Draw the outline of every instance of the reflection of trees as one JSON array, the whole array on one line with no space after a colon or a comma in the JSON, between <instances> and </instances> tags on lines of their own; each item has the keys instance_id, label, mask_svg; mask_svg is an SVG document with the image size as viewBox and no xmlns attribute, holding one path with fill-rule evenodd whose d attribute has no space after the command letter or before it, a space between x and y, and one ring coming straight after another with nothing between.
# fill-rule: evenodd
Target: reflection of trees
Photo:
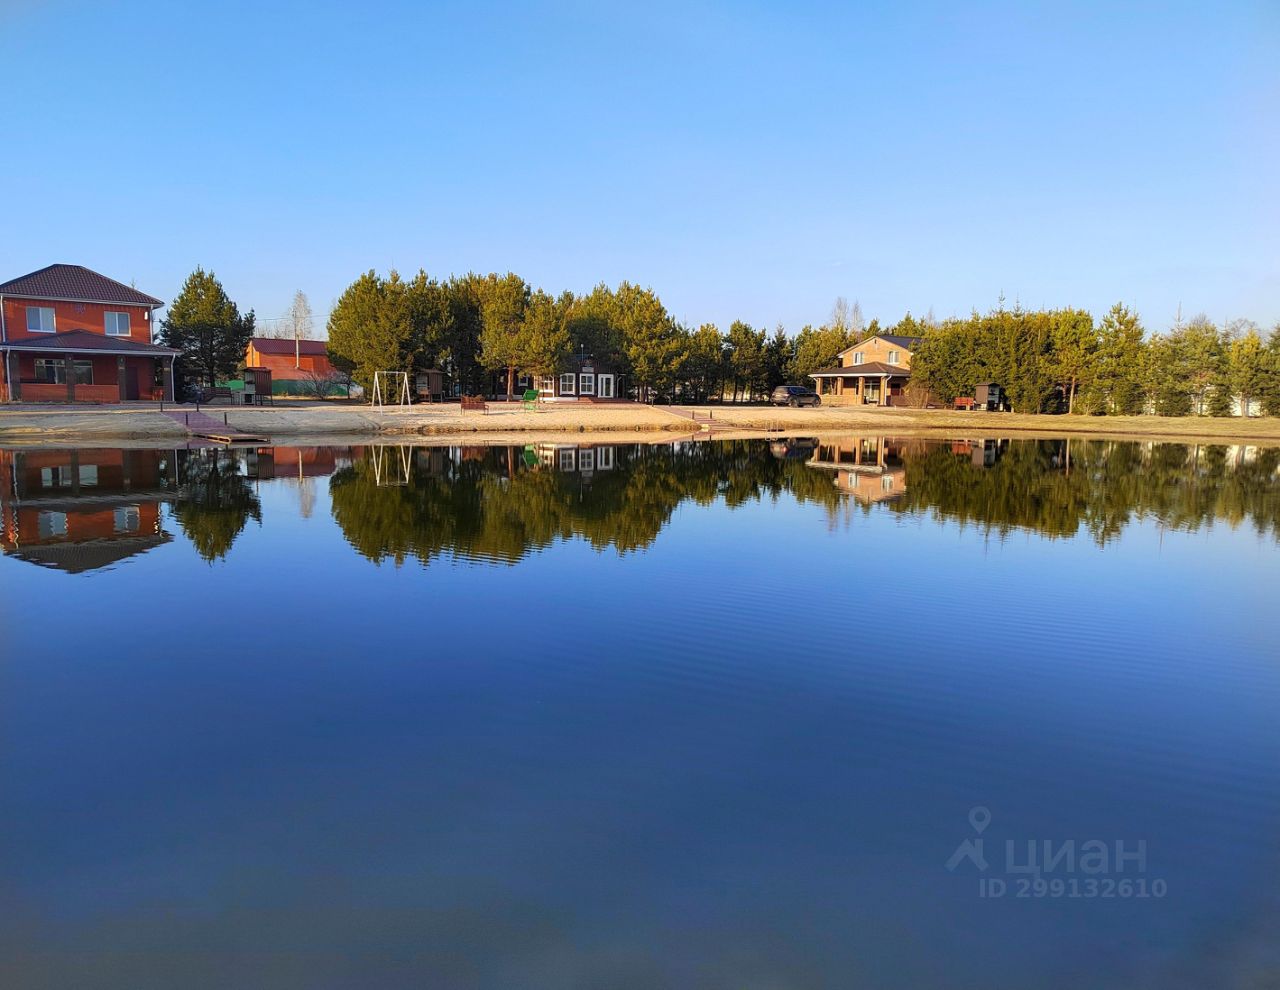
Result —
<instances>
[{"instance_id":1,"label":"reflection of trees","mask_svg":"<svg viewBox=\"0 0 1280 990\"><path fill-rule=\"evenodd\" d=\"M349 542L368 559L428 562L439 555L510 562L559 540L582 539L598 550L630 551L650 546L682 502L722 503L731 509L751 502L787 496L827 507L833 519L844 511L875 511L841 495L830 472L811 468L801 459L777 459L760 440L615 447L612 470L560 471L541 464L519 447L421 449L392 486L369 455L339 470L331 479L332 513ZM1000 457L985 467L950 441L915 440L899 445L905 478L904 495L883 505L887 510L961 521L1001 534L1023 528L1052 537L1071 536L1083 529L1102 545L1115 537L1134 519L1155 518L1170 528L1193 529L1219 521L1235 526L1250 520L1259 532L1280 536L1280 451L1233 448L1103 441L1016 441L1000 445Z\"/></svg>"},{"instance_id":2,"label":"reflection of trees","mask_svg":"<svg viewBox=\"0 0 1280 990\"><path fill-rule=\"evenodd\" d=\"M1011 443L997 463L984 469L952 453L949 445L930 446L905 461L905 497L892 505L895 511L923 513L977 525L1002 534L1015 529L1027 529L1051 536L1071 536L1083 528L1101 545L1115 538L1134 519L1155 519L1171 529L1192 530L1221 521L1233 527L1250 520L1259 534L1280 537L1280 450L1216 446L1088 440L1030 440Z\"/></svg>"},{"instance_id":3,"label":"reflection of trees","mask_svg":"<svg viewBox=\"0 0 1280 990\"><path fill-rule=\"evenodd\" d=\"M650 546L681 502L690 499L705 504L721 498L732 507L767 496L774 499L785 490L802 499L817 499L834 507L839 497L826 480L816 477L799 462L781 462L770 457L766 445L752 441L661 446L616 446L613 469L582 473L526 464L522 448L487 448L463 458L416 459L407 485L379 487L373 461L367 457L336 473L331 482L333 514L347 538L360 553L372 560L416 558L426 563L439 554L513 562L534 550L564 539L581 538L600 551L611 546L621 553Z\"/></svg>"},{"instance_id":4,"label":"reflection of trees","mask_svg":"<svg viewBox=\"0 0 1280 990\"><path fill-rule=\"evenodd\" d=\"M245 477L239 473L237 457L230 451L218 449L199 449L179 452L179 484L177 497L173 506L173 514L185 534L205 560L211 561L224 557L250 518L261 521L260 503Z\"/></svg>"}]
</instances>

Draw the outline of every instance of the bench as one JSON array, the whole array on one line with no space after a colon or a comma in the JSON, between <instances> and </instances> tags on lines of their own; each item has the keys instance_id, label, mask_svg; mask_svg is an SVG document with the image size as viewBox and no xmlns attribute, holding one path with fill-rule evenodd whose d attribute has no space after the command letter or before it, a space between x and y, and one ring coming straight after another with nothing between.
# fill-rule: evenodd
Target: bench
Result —
<instances>
[{"instance_id":1,"label":"bench","mask_svg":"<svg viewBox=\"0 0 1280 990\"><path fill-rule=\"evenodd\" d=\"M955 398L954 409L962 411L973 411L976 405L976 401L973 397L965 396Z\"/></svg>"},{"instance_id":2,"label":"bench","mask_svg":"<svg viewBox=\"0 0 1280 990\"><path fill-rule=\"evenodd\" d=\"M482 396L464 396L461 397L461 412L474 411L487 412L487 402Z\"/></svg>"},{"instance_id":3,"label":"bench","mask_svg":"<svg viewBox=\"0 0 1280 990\"><path fill-rule=\"evenodd\" d=\"M522 408L525 410L534 410L539 399L540 395L538 391L533 389L528 389L523 393L522 402Z\"/></svg>"}]
</instances>

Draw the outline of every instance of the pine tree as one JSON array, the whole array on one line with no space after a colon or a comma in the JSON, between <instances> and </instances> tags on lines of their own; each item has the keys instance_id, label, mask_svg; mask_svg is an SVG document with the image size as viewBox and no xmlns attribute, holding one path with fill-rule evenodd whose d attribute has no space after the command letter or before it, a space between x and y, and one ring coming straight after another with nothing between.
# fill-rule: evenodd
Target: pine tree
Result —
<instances>
[{"instance_id":1,"label":"pine tree","mask_svg":"<svg viewBox=\"0 0 1280 990\"><path fill-rule=\"evenodd\" d=\"M235 374L244 362L249 341L254 334L255 316L252 310L242 315L214 274L197 267L184 283L177 297L169 306L161 325L160 342L182 351L181 363L186 374L210 385Z\"/></svg>"}]
</instances>

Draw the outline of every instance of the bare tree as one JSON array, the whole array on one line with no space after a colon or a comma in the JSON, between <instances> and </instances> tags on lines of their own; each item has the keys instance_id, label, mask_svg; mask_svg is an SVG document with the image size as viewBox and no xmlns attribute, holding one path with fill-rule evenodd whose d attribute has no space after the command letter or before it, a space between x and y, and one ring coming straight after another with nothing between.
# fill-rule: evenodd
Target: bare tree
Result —
<instances>
[{"instance_id":1,"label":"bare tree","mask_svg":"<svg viewBox=\"0 0 1280 990\"><path fill-rule=\"evenodd\" d=\"M297 290L286 324L295 342L295 369L300 369L300 340L309 339L313 329L313 322L312 311L306 295L302 290Z\"/></svg>"},{"instance_id":2,"label":"bare tree","mask_svg":"<svg viewBox=\"0 0 1280 990\"><path fill-rule=\"evenodd\" d=\"M860 304L856 299L851 306L845 297L841 296L835 300L829 322L830 328L841 331L855 341L860 339L865 329L865 322Z\"/></svg>"}]
</instances>

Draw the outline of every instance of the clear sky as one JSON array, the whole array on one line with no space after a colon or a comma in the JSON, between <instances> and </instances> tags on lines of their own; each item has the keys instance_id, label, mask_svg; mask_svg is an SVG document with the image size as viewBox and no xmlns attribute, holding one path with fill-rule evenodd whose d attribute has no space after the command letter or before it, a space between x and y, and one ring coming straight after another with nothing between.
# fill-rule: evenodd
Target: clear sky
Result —
<instances>
[{"instance_id":1,"label":"clear sky","mask_svg":"<svg viewBox=\"0 0 1280 990\"><path fill-rule=\"evenodd\" d=\"M1280 310L1280 2L1240 3L404 3L89 3L0 0L7 149L0 162L6 221L0 239L0 277L12 277L55 261L81 263L169 300L195 264L213 269L242 307L279 317L301 287L321 317L348 282L365 269L454 273L510 269L553 291L627 279L652 286L683 322L820 323L837 295L859 300L867 316L893 322L906 310L943 317L1007 301L1103 310L1120 298L1138 308L1149 328L1165 329L1177 310L1275 324Z\"/></svg>"}]
</instances>

